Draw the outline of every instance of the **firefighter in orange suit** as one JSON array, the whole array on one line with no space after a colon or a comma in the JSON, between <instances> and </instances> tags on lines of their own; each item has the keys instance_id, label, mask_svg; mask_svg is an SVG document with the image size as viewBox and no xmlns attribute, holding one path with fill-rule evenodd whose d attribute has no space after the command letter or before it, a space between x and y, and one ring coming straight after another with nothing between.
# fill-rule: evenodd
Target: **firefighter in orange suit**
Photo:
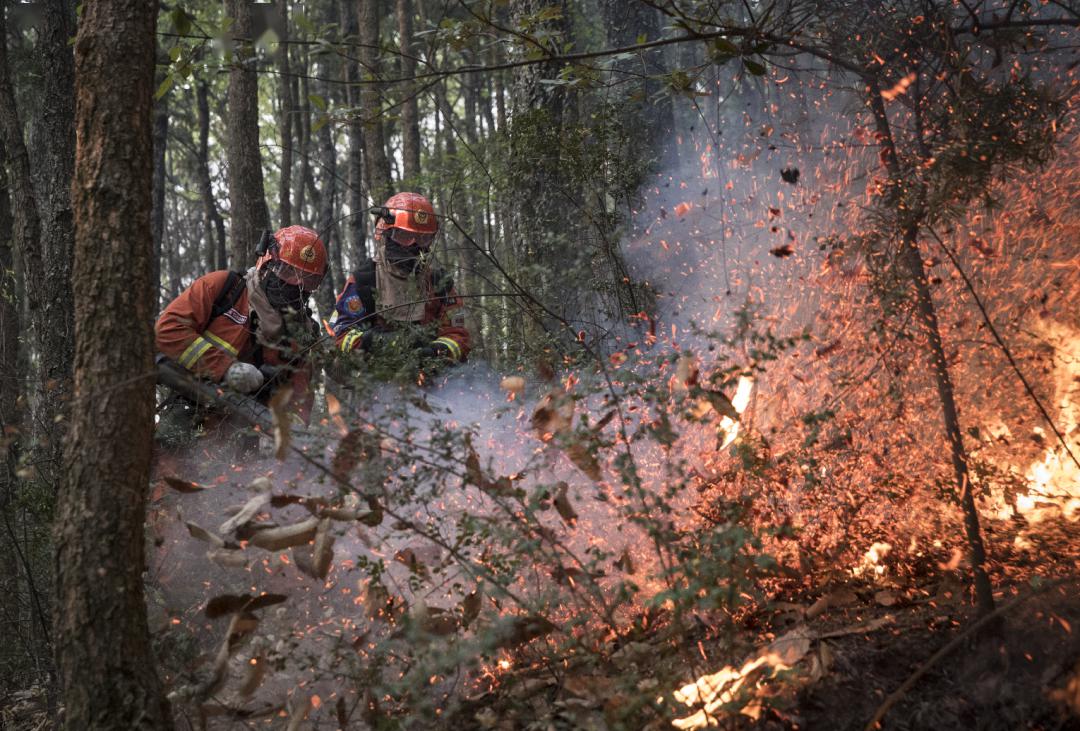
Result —
<instances>
[{"instance_id":1,"label":"firefighter in orange suit","mask_svg":"<svg viewBox=\"0 0 1080 731\"><path fill-rule=\"evenodd\" d=\"M375 255L350 276L337 298L329 326L340 351L377 354L392 342L407 338L407 345L423 370L438 369L442 364L463 362L469 353L470 335L464 324L464 306L449 276L430 262L429 253L439 227L431 202L419 193L402 192L394 195L379 209L375 232Z\"/></svg>"},{"instance_id":2,"label":"firefighter in orange suit","mask_svg":"<svg viewBox=\"0 0 1080 731\"><path fill-rule=\"evenodd\" d=\"M294 225L279 230L272 236L263 236L256 265L245 272L216 271L200 277L164 309L155 325L157 350L193 373L238 391L264 399L277 383L289 383L293 389L294 407L306 422L311 410L311 368L305 353L317 336L317 327L307 307L308 297L320 286L327 269L327 248L313 229Z\"/></svg>"}]
</instances>

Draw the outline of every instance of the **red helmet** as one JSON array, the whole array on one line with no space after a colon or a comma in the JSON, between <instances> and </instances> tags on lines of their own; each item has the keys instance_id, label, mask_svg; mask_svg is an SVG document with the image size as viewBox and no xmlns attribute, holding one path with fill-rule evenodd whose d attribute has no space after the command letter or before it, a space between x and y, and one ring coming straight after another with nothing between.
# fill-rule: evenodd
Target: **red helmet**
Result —
<instances>
[{"instance_id":1,"label":"red helmet","mask_svg":"<svg viewBox=\"0 0 1080 731\"><path fill-rule=\"evenodd\" d=\"M290 284L296 285L306 292L313 292L319 287L327 269L327 254L325 246L315 231L304 226L295 225L277 230L268 249L257 261L257 269L261 271L264 267L272 271L280 278Z\"/></svg>"},{"instance_id":2,"label":"red helmet","mask_svg":"<svg viewBox=\"0 0 1080 731\"><path fill-rule=\"evenodd\" d=\"M391 196L384 204L387 214L378 218L375 231L375 237L380 240L385 232L389 231L389 237L402 246L410 247L415 245L425 249L430 245L438 231L438 222L432 205L428 199L418 193L402 192Z\"/></svg>"}]
</instances>

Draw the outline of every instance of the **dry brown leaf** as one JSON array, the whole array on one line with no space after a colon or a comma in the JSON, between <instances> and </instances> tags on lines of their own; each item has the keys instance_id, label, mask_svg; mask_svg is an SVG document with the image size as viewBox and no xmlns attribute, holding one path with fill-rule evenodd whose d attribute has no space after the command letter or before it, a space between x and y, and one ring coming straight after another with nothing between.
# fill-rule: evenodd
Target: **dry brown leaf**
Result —
<instances>
[{"instance_id":1,"label":"dry brown leaf","mask_svg":"<svg viewBox=\"0 0 1080 731\"><path fill-rule=\"evenodd\" d=\"M573 464L576 466L590 478L595 481L599 481L602 477L601 468L595 457L592 453L585 445L580 442L576 442L567 446L564 451Z\"/></svg>"},{"instance_id":2,"label":"dry brown leaf","mask_svg":"<svg viewBox=\"0 0 1080 731\"><path fill-rule=\"evenodd\" d=\"M331 519L323 518L319 523L316 533L313 548L313 559L312 564L313 574L316 578L323 579L327 576L332 562L335 538L330 531Z\"/></svg>"},{"instance_id":3,"label":"dry brown leaf","mask_svg":"<svg viewBox=\"0 0 1080 731\"><path fill-rule=\"evenodd\" d=\"M267 672L268 666L266 658L261 655L256 655L251 658L247 665L247 672L242 685L237 692L241 698L249 698L261 684Z\"/></svg>"},{"instance_id":4,"label":"dry brown leaf","mask_svg":"<svg viewBox=\"0 0 1080 731\"><path fill-rule=\"evenodd\" d=\"M331 467L331 471L334 477L342 481L347 481L351 473L359 463L373 459L381 453L378 438L363 428L351 431L342 438L334 455Z\"/></svg>"},{"instance_id":5,"label":"dry brown leaf","mask_svg":"<svg viewBox=\"0 0 1080 731\"><path fill-rule=\"evenodd\" d=\"M466 630L472 622L479 616L482 604L482 595L479 589L473 591L464 598L461 603L462 621L462 625Z\"/></svg>"},{"instance_id":6,"label":"dry brown leaf","mask_svg":"<svg viewBox=\"0 0 1080 731\"><path fill-rule=\"evenodd\" d=\"M898 603L899 599L895 592L888 590L880 590L874 594L874 599L877 604L886 607L890 607L895 605Z\"/></svg>"},{"instance_id":7,"label":"dry brown leaf","mask_svg":"<svg viewBox=\"0 0 1080 731\"><path fill-rule=\"evenodd\" d=\"M251 544L264 549L274 551L305 544L314 538L319 522L318 518L312 517L306 520L291 525L259 531L250 537Z\"/></svg>"},{"instance_id":8,"label":"dry brown leaf","mask_svg":"<svg viewBox=\"0 0 1080 731\"><path fill-rule=\"evenodd\" d=\"M248 559L245 553L240 550L231 550L222 548L218 548L207 551L207 558L221 566L229 568L245 568L248 564Z\"/></svg>"},{"instance_id":9,"label":"dry brown leaf","mask_svg":"<svg viewBox=\"0 0 1080 731\"><path fill-rule=\"evenodd\" d=\"M226 544L222 538L191 522L186 522L185 524L191 536L197 539L211 544L219 548L224 548Z\"/></svg>"},{"instance_id":10,"label":"dry brown leaf","mask_svg":"<svg viewBox=\"0 0 1080 731\"><path fill-rule=\"evenodd\" d=\"M333 423L341 436L345 436L348 432L348 428L341 414L341 403L333 394L327 391L325 395L328 412Z\"/></svg>"},{"instance_id":11,"label":"dry brown leaf","mask_svg":"<svg viewBox=\"0 0 1080 731\"><path fill-rule=\"evenodd\" d=\"M253 497L232 517L219 526L219 531L223 534L227 534L232 532L238 527L248 522L258 514L270 501L270 495L266 493L260 493Z\"/></svg>"},{"instance_id":12,"label":"dry brown leaf","mask_svg":"<svg viewBox=\"0 0 1080 731\"><path fill-rule=\"evenodd\" d=\"M181 493L188 494L200 492L206 490L207 488L196 483L169 476L166 476L161 479L171 488Z\"/></svg>"},{"instance_id":13,"label":"dry brown leaf","mask_svg":"<svg viewBox=\"0 0 1080 731\"><path fill-rule=\"evenodd\" d=\"M614 567L626 573L631 575L635 573L635 568L628 547L623 552L618 560L614 563Z\"/></svg>"},{"instance_id":14,"label":"dry brown leaf","mask_svg":"<svg viewBox=\"0 0 1080 731\"><path fill-rule=\"evenodd\" d=\"M427 572L426 567L419 559L416 553L412 548L407 547L395 553L394 560L406 566L411 572L420 576L424 576Z\"/></svg>"},{"instance_id":15,"label":"dry brown leaf","mask_svg":"<svg viewBox=\"0 0 1080 731\"><path fill-rule=\"evenodd\" d=\"M547 440L552 435L562 434L569 430L572 424L575 405L572 397L560 388L556 388L540 399L532 415L531 422L533 429L537 432L541 439Z\"/></svg>"},{"instance_id":16,"label":"dry brown leaf","mask_svg":"<svg viewBox=\"0 0 1080 731\"><path fill-rule=\"evenodd\" d=\"M501 620L501 626L497 629L495 647L505 649L516 647L553 632L556 628L549 620L537 615L517 616Z\"/></svg>"},{"instance_id":17,"label":"dry brown leaf","mask_svg":"<svg viewBox=\"0 0 1080 731\"><path fill-rule=\"evenodd\" d=\"M507 376L502 379L500 383L500 388L503 390L518 396L524 391L525 385L525 379L520 376Z\"/></svg>"},{"instance_id":18,"label":"dry brown leaf","mask_svg":"<svg viewBox=\"0 0 1080 731\"><path fill-rule=\"evenodd\" d=\"M560 481L557 485L557 492L554 499L554 504L557 511L562 518L569 526L573 526L578 517L571 504L567 496L568 490L568 484Z\"/></svg>"},{"instance_id":19,"label":"dry brown leaf","mask_svg":"<svg viewBox=\"0 0 1080 731\"><path fill-rule=\"evenodd\" d=\"M292 386L282 385L275 390L269 401L269 405L273 419L273 427L275 447L275 457L280 461L286 458L291 441L291 414L288 408L293 392Z\"/></svg>"},{"instance_id":20,"label":"dry brown leaf","mask_svg":"<svg viewBox=\"0 0 1080 731\"><path fill-rule=\"evenodd\" d=\"M596 703L603 703L610 695L615 688L615 683L613 679L602 676L590 675L571 675L564 678L563 683L563 690L572 695Z\"/></svg>"}]
</instances>

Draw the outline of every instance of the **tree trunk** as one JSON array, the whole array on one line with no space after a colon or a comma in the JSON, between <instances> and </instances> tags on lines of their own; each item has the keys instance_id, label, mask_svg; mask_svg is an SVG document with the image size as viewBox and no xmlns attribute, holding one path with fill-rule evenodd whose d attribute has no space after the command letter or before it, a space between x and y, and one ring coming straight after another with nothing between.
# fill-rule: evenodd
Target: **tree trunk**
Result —
<instances>
[{"instance_id":1,"label":"tree trunk","mask_svg":"<svg viewBox=\"0 0 1080 731\"><path fill-rule=\"evenodd\" d=\"M302 56L302 68L297 72L301 75L297 82L299 90L298 101L299 140L298 147L300 161L295 193L293 214L295 218L307 224L306 189L311 173L310 167L311 141L311 105L309 100L308 83L307 76L310 72L309 56L305 47Z\"/></svg>"},{"instance_id":2,"label":"tree trunk","mask_svg":"<svg viewBox=\"0 0 1080 731\"><path fill-rule=\"evenodd\" d=\"M354 112L350 117L347 127L349 150L347 163L348 169L348 191L350 246L354 266L368 258L366 246L367 210L368 205L364 185L364 159L362 123ZM361 77L358 63L347 58L344 63L347 85L348 105L355 110L360 106L361 96L359 88L356 83ZM342 18L342 25L348 37L356 37L358 33L356 7L354 3L346 2L341 4Z\"/></svg>"},{"instance_id":3,"label":"tree trunk","mask_svg":"<svg viewBox=\"0 0 1080 731\"><path fill-rule=\"evenodd\" d=\"M229 73L228 98L228 118L226 145L231 222L231 268L244 269L253 264L253 252L262 230L270 228L270 219L265 197L259 142L258 115L258 79L256 71L252 68L253 54L250 48L253 24L251 6L247 0L227 0L227 15L235 21L230 31L234 41L233 64Z\"/></svg>"},{"instance_id":4,"label":"tree trunk","mask_svg":"<svg viewBox=\"0 0 1080 731\"><path fill-rule=\"evenodd\" d=\"M277 4L280 10L280 43L276 56L277 69L279 74L278 81L279 109L278 123L281 139L279 191L279 227L293 225L293 214L291 206L291 178L293 158L293 135L292 122L296 106L296 102L289 61L288 28L288 1L284 0Z\"/></svg>"},{"instance_id":5,"label":"tree trunk","mask_svg":"<svg viewBox=\"0 0 1080 731\"><path fill-rule=\"evenodd\" d=\"M366 171L370 196L378 206L393 194L390 163L386 153L380 96L382 85L374 83L380 76L379 55L378 51L380 10L378 0L357 0L359 4L359 34L361 45L359 53L363 76L366 82L361 89L361 108L364 139Z\"/></svg>"},{"instance_id":6,"label":"tree trunk","mask_svg":"<svg viewBox=\"0 0 1080 731\"><path fill-rule=\"evenodd\" d=\"M416 84L411 81L406 81L400 86L403 99L401 110L402 138L403 177L413 188L421 171L420 164L420 151L421 141L420 134ZM415 46L413 40L413 6L411 0L396 0L396 8L401 56L401 77L411 79L416 72Z\"/></svg>"},{"instance_id":7,"label":"tree trunk","mask_svg":"<svg viewBox=\"0 0 1080 731\"><path fill-rule=\"evenodd\" d=\"M991 583L985 568L986 557L977 509L974 499L956 403L935 309L922 257L918 247L918 235L924 214L919 210L898 210L897 214L906 222L901 225L901 259L915 288L917 309L927 335L928 358L942 407L944 425L950 448L959 502L962 509L975 590L978 614L982 616L993 612L995 605ZM868 98L882 148L882 159L888 172L894 196L905 184L888 117L877 82L872 80L868 86Z\"/></svg>"},{"instance_id":8,"label":"tree trunk","mask_svg":"<svg viewBox=\"0 0 1080 731\"><path fill-rule=\"evenodd\" d=\"M161 309L161 275L160 266L165 218L165 168L169 125L169 93L154 101L153 135L154 157L153 185L152 196L152 227L154 250L151 278L155 300L155 309ZM161 66L168 63L168 56L159 50L157 62ZM164 71L155 76L155 89L163 81Z\"/></svg>"},{"instance_id":9,"label":"tree trunk","mask_svg":"<svg viewBox=\"0 0 1080 731\"><path fill-rule=\"evenodd\" d=\"M58 599L55 612L56 655L65 701L65 724L67 729L168 729L173 726L150 646L143 587L145 503L150 472L154 401L152 322L155 312L151 281L152 105L157 2L142 0L118 0L85 5L75 43L77 151L72 191L75 216L74 288L75 308L75 396L81 408L73 410L67 447L68 473L58 498L55 538Z\"/></svg>"},{"instance_id":10,"label":"tree trunk","mask_svg":"<svg viewBox=\"0 0 1080 731\"><path fill-rule=\"evenodd\" d=\"M206 241L206 263L208 271L225 269L228 265L226 251L226 242L224 222L218 210L213 190L209 164L209 146L210 112L207 81L200 81L196 88L196 101L198 125L198 144L196 158L196 173L203 206L203 219Z\"/></svg>"}]
</instances>

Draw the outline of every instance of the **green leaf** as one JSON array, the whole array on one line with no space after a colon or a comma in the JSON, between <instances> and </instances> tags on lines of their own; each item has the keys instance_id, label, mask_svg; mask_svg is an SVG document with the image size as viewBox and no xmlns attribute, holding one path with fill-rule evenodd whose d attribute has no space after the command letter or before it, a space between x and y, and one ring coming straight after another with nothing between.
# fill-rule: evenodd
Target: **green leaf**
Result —
<instances>
[{"instance_id":1,"label":"green leaf","mask_svg":"<svg viewBox=\"0 0 1080 731\"><path fill-rule=\"evenodd\" d=\"M308 97L309 102L321 112L325 112L327 107L325 99L321 96L316 94L309 94Z\"/></svg>"},{"instance_id":2,"label":"green leaf","mask_svg":"<svg viewBox=\"0 0 1080 731\"><path fill-rule=\"evenodd\" d=\"M743 59L743 63L748 73L757 76L764 76L766 72L766 68L763 64L747 59Z\"/></svg>"},{"instance_id":3,"label":"green leaf","mask_svg":"<svg viewBox=\"0 0 1080 731\"><path fill-rule=\"evenodd\" d=\"M185 11L178 7L171 11L170 15L170 19L175 29L178 34L184 36L188 35L192 27L191 20Z\"/></svg>"},{"instance_id":4,"label":"green leaf","mask_svg":"<svg viewBox=\"0 0 1080 731\"><path fill-rule=\"evenodd\" d=\"M637 36L636 41L636 45L641 45L647 43L647 38L646 34L642 33Z\"/></svg>"},{"instance_id":5,"label":"green leaf","mask_svg":"<svg viewBox=\"0 0 1080 731\"><path fill-rule=\"evenodd\" d=\"M172 62L177 61L181 54L183 49L179 44L170 48L169 53L169 57Z\"/></svg>"},{"instance_id":6,"label":"green leaf","mask_svg":"<svg viewBox=\"0 0 1080 731\"><path fill-rule=\"evenodd\" d=\"M155 100L159 99L167 93L173 85L174 81L173 75L169 74L164 79L156 91L154 97Z\"/></svg>"},{"instance_id":7,"label":"green leaf","mask_svg":"<svg viewBox=\"0 0 1080 731\"><path fill-rule=\"evenodd\" d=\"M312 126L311 129L311 134L315 134L317 132L330 121L329 117L324 115L318 118Z\"/></svg>"},{"instance_id":8,"label":"green leaf","mask_svg":"<svg viewBox=\"0 0 1080 731\"><path fill-rule=\"evenodd\" d=\"M732 56L736 56L740 55L740 50L738 46L728 39L720 37L722 38L716 38L712 43L712 49L717 55Z\"/></svg>"}]
</instances>

